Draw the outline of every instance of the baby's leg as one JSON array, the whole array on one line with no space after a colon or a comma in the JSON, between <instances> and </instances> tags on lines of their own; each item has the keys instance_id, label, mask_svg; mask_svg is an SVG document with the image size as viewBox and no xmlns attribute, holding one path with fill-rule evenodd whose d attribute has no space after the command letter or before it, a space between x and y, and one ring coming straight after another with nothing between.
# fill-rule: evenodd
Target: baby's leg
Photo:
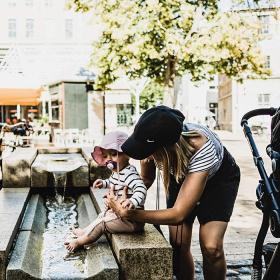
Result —
<instances>
[{"instance_id":1,"label":"baby's leg","mask_svg":"<svg viewBox=\"0 0 280 280\"><path fill-rule=\"evenodd\" d=\"M84 228L80 228L72 229L72 231L75 235L79 237L80 236L84 235L85 234L89 234L95 226L101 222L103 217L104 217L104 212L101 212L95 220L86 227Z\"/></svg>"},{"instance_id":2,"label":"baby's leg","mask_svg":"<svg viewBox=\"0 0 280 280\"><path fill-rule=\"evenodd\" d=\"M101 212L94 221L89 224L88 226L83 229L84 233L85 234L89 235L94 228L99 224L102 223L106 214L105 212Z\"/></svg>"},{"instance_id":3,"label":"baby's leg","mask_svg":"<svg viewBox=\"0 0 280 280\"><path fill-rule=\"evenodd\" d=\"M79 237L80 236L81 236L85 233L85 229L79 228L73 228L72 231L75 235Z\"/></svg>"},{"instance_id":4,"label":"baby's leg","mask_svg":"<svg viewBox=\"0 0 280 280\"><path fill-rule=\"evenodd\" d=\"M104 219L105 225L105 229L110 233L130 233L139 231L143 230L143 228L144 224L140 223L131 222L126 220L123 220L117 217L115 213L111 210L109 210L108 213Z\"/></svg>"},{"instance_id":5,"label":"baby's leg","mask_svg":"<svg viewBox=\"0 0 280 280\"><path fill-rule=\"evenodd\" d=\"M87 232L75 239L69 242L64 242L65 246L68 251L72 252L81 247L85 245L88 245L98 240L104 232L105 230L104 223L103 221L99 221L99 223L95 223L95 224L94 228L90 228L90 232L88 234Z\"/></svg>"}]
</instances>

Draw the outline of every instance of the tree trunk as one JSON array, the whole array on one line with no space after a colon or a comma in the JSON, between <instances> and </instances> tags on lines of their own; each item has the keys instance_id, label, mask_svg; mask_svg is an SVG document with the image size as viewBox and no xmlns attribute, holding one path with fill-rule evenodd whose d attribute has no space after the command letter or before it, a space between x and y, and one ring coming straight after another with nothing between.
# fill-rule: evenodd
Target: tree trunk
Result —
<instances>
[{"instance_id":1,"label":"tree trunk","mask_svg":"<svg viewBox=\"0 0 280 280\"><path fill-rule=\"evenodd\" d=\"M175 104L174 103L174 87L171 87L167 85L166 87L165 85L164 91L163 104L169 107L174 108Z\"/></svg>"},{"instance_id":2,"label":"tree trunk","mask_svg":"<svg viewBox=\"0 0 280 280\"><path fill-rule=\"evenodd\" d=\"M176 105L176 99L174 87L175 70L176 58L173 56L169 56L167 63L167 66L165 76L165 86L163 102L164 105L174 108Z\"/></svg>"}]
</instances>

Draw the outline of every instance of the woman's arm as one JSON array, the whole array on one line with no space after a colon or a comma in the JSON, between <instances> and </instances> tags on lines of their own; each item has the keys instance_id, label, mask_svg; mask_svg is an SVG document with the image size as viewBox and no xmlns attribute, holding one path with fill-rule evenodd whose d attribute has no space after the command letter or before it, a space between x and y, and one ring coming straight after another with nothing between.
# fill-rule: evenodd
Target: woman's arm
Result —
<instances>
[{"instance_id":1,"label":"woman's arm","mask_svg":"<svg viewBox=\"0 0 280 280\"><path fill-rule=\"evenodd\" d=\"M197 172L195 173L188 174L182 185L180 190L176 201L173 207L168 209L158 210L128 210L123 208L119 202L115 200L114 194L112 192L109 194L108 201L109 206L121 217L131 220L140 222L144 222L154 224L162 224L173 225L180 224L191 212L196 205L200 198L204 190L208 174L208 172Z\"/></svg>"},{"instance_id":2,"label":"woman's arm","mask_svg":"<svg viewBox=\"0 0 280 280\"><path fill-rule=\"evenodd\" d=\"M150 187L153 183L155 179L156 172L156 168L153 159L150 159L148 158L140 161L141 167L141 171L140 176L144 183L147 188L151 188Z\"/></svg>"}]
</instances>

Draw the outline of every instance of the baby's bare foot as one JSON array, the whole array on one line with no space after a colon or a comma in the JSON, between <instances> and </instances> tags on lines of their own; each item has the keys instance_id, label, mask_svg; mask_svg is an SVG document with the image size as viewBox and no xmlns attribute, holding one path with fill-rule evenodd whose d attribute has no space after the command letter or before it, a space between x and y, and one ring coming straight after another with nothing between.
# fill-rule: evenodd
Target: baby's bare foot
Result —
<instances>
[{"instance_id":1,"label":"baby's bare foot","mask_svg":"<svg viewBox=\"0 0 280 280\"><path fill-rule=\"evenodd\" d=\"M64 243L66 249L70 252L74 252L75 250L76 249L82 246L76 238L75 240L73 240L69 242L68 241Z\"/></svg>"},{"instance_id":2,"label":"baby's bare foot","mask_svg":"<svg viewBox=\"0 0 280 280\"><path fill-rule=\"evenodd\" d=\"M84 230L80 228L75 228L72 230L73 234L75 234L77 236L82 236L84 234Z\"/></svg>"}]
</instances>

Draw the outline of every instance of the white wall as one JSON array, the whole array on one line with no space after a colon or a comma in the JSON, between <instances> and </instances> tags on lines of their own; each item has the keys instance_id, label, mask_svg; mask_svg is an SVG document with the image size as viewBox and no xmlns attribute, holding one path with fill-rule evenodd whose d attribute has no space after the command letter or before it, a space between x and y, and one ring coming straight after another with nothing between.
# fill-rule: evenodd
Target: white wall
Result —
<instances>
[{"instance_id":1,"label":"white wall","mask_svg":"<svg viewBox=\"0 0 280 280\"><path fill-rule=\"evenodd\" d=\"M191 82L190 78L187 74L182 77L181 86L179 92L177 108L181 110L184 114L187 122L192 122L196 123L205 124L205 118L208 114L207 94L209 91L209 86L216 83L216 81L212 82L207 82L207 81L199 83L195 83Z\"/></svg>"}]
</instances>

